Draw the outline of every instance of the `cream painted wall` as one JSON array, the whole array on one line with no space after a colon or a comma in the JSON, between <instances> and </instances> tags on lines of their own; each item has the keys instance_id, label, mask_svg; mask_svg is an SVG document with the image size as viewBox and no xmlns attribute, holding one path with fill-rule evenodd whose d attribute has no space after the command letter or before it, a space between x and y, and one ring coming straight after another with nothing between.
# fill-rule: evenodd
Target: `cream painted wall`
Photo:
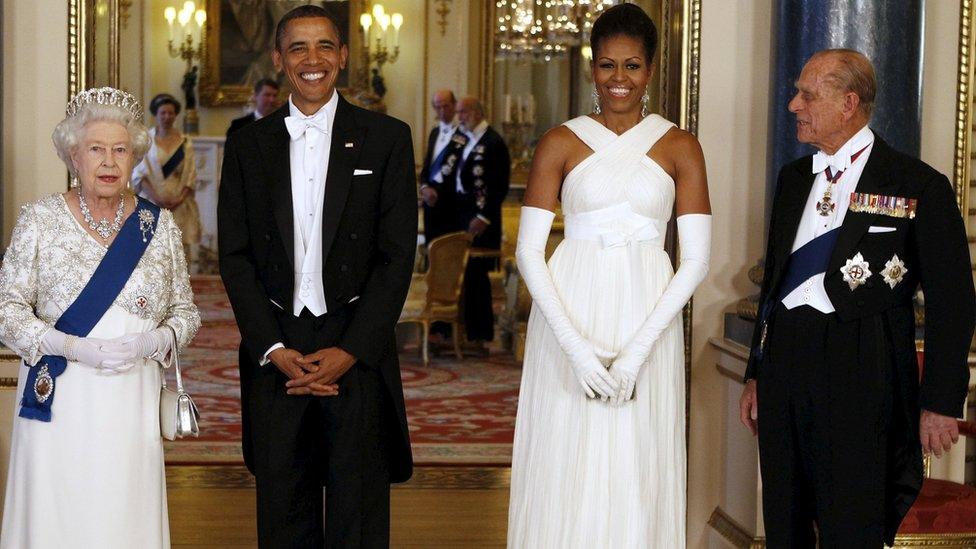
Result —
<instances>
[{"instance_id":1,"label":"cream painted wall","mask_svg":"<svg viewBox=\"0 0 976 549\"><path fill-rule=\"evenodd\" d=\"M62 118L67 100L67 2L63 0L3 0L3 99L2 104L3 142L3 247L7 245L20 206L29 201L66 188L66 169L57 156L51 141L52 130Z\"/></svg>"},{"instance_id":2,"label":"cream painted wall","mask_svg":"<svg viewBox=\"0 0 976 549\"><path fill-rule=\"evenodd\" d=\"M921 159L952 179L956 106L956 88L958 64L958 32L960 13L958 2L952 1L926 2L925 17L925 46L923 68Z\"/></svg>"},{"instance_id":3,"label":"cream painted wall","mask_svg":"<svg viewBox=\"0 0 976 549\"><path fill-rule=\"evenodd\" d=\"M716 370L717 354L707 343L709 337L720 337L723 329L722 313L732 310L737 299L759 291L747 278L746 272L764 252L765 229L764 220L766 145L769 82L771 2L756 2L752 0L729 0L705 3L702 18L702 47L699 121L699 138L705 155L714 225L709 276L696 292L694 306L691 396L691 427L689 461L688 548L710 547L717 539L706 523L712 511L719 502L724 488L720 459L725 430L745 427L724 424L725 397L724 382Z\"/></svg>"}]
</instances>

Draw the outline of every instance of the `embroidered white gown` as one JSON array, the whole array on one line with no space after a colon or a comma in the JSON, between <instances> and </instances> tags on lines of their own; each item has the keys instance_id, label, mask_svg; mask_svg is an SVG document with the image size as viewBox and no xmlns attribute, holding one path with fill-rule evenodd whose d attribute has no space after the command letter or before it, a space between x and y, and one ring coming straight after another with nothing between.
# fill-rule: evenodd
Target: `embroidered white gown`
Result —
<instances>
[{"instance_id":1,"label":"embroidered white gown","mask_svg":"<svg viewBox=\"0 0 976 549\"><path fill-rule=\"evenodd\" d=\"M534 307L530 314L515 433L509 518L508 547L523 549L607 548L672 549L685 547L685 404L683 342L680 314L664 332L638 375L634 400L618 408L586 397L542 313ZM567 315L582 336L603 349L618 353L648 316L674 274L669 257L662 248L675 194L673 179L645 153L674 125L658 115L650 115L620 137L589 117L579 117L564 124L595 152L566 175L560 197L565 218L565 236L547 265Z\"/></svg>"},{"instance_id":2,"label":"embroidered white gown","mask_svg":"<svg viewBox=\"0 0 976 549\"><path fill-rule=\"evenodd\" d=\"M144 360L123 374L101 374L89 367L72 362L57 380L51 423L17 417L28 367L21 363L0 543L0 549L97 548L104 549L159 548L170 547L163 457L158 418L160 376L158 363ZM23 206L0 270L0 340L30 364L37 363L41 338L80 293L108 249L84 231L71 214L63 196L55 194ZM164 324L174 327L180 348L186 347L201 323L190 288L179 231L169 211L162 210L153 240L118 297L89 335L105 339L152 330Z\"/></svg>"}]
</instances>

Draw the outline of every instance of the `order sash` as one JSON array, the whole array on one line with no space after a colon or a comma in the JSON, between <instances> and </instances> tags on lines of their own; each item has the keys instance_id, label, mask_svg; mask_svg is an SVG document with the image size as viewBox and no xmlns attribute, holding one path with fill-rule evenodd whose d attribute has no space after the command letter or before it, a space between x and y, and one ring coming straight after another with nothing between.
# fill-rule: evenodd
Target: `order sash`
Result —
<instances>
[{"instance_id":1,"label":"order sash","mask_svg":"<svg viewBox=\"0 0 976 549\"><path fill-rule=\"evenodd\" d=\"M85 338L104 315L126 284L152 239L159 219L160 208L146 200L137 197L137 208L126 221L83 290L58 320L54 328L67 334ZM25 385L19 416L23 418L51 422L51 409L55 395L55 379L63 373L67 366L67 361L63 356L45 355L29 371ZM49 383L49 391L38 392L38 384Z\"/></svg>"},{"instance_id":2,"label":"order sash","mask_svg":"<svg viewBox=\"0 0 976 549\"><path fill-rule=\"evenodd\" d=\"M808 242L789 255L786 273L779 285L779 290L774 297L769 297L759 316L760 328L764 335L766 330L765 324L774 307L784 299L794 290L811 277L826 272L830 258L839 236L841 227L837 227ZM764 352L764 341L765 337L763 334L757 354L757 358L761 359Z\"/></svg>"},{"instance_id":3,"label":"order sash","mask_svg":"<svg viewBox=\"0 0 976 549\"><path fill-rule=\"evenodd\" d=\"M456 130L451 139L445 146L433 161L430 168L428 179L435 183L434 178L435 175L440 173L442 170L450 151L454 148L455 143L462 144L454 140L460 136L463 141L462 150L464 145L467 143L467 137L462 133ZM443 179L444 174L441 174Z\"/></svg>"},{"instance_id":4,"label":"order sash","mask_svg":"<svg viewBox=\"0 0 976 549\"><path fill-rule=\"evenodd\" d=\"M163 179L168 178L184 159L185 155L184 147L186 142L185 140L180 143L178 148L161 168Z\"/></svg>"}]
</instances>

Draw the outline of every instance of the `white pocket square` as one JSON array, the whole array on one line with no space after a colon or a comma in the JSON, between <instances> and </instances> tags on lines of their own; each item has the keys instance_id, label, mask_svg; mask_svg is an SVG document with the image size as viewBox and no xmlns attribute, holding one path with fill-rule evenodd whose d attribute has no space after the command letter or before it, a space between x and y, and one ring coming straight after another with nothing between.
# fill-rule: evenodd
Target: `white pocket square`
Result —
<instances>
[{"instance_id":1,"label":"white pocket square","mask_svg":"<svg viewBox=\"0 0 976 549\"><path fill-rule=\"evenodd\" d=\"M372 170L360 169L355 169L353 175L356 176L365 175L369 175L373 173L373 171Z\"/></svg>"},{"instance_id":2,"label":"white pocket square","mask_svg":"<svg viewBox=\"0 0 976 549\"><path fill-rule=\"evenodd\" d=\"M869 233L882 233L893 232L897 230L897 227L879 226L870 226L868 230Z\"/></svg>"}]
</instances>

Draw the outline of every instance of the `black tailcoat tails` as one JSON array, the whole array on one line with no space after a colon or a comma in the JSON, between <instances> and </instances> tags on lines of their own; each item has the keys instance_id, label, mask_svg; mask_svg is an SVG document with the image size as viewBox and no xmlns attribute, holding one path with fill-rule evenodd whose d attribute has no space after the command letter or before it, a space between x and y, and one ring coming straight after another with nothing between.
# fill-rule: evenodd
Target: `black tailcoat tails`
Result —
<instances>
[{"instance_id":1,"label":"black tailcoat tails","mask_svg":"<svg viewBox=\"0 0 976 549\"><path fill-rule=\"evenodd\" d=\"M803 305L792 310L772 302L787 269L792 246L814 179L811 155L786 165L780 172L770 223L760 306L774 311L765 324L756 325L746 378L758 380L759 447L764 481L764 511L769 547L812 546L812 522L817 521L822 547L880 547L883 540L891 545L899 524L917 496L922 480L922 459L918 433L920 409L961 418L969 379L967 358L974 327L974 293L969 253L963 221L947 178L919 160L897 152L877 136L855 192L918 200L915 218L848 210L825 274L824 287L836 312L825 315ZM915 345L915 328L912 297L920 284L925 296L925 369L920 384ZM872 273L864 284L852 290L843 278L842 267L859 252ZM903 278L892 287L881 272L896 255L905 264Z\"/></svg>"},{"instance_id":2,"label":"black tailcoat tails","mask_svg":"<svg viewBox=\"0 0 976 549\"><path fill-rule=\"evenodd\" d=\"M502 204L509 190L511 168L508 147L500 136L490 125L465 159L460 158L464 147L452 142L455 154L459 155L453 172L445 179L444 187L457 185L456 178L460 169L461 192L456 195L456 223L460 230L466 230L477 215L489 220L489 225L482 234L474 239L472 247L496 250L500 249L502 230ZM465 326L469 340L492 340L494 321L489 273L496 262L490 258L472 258L469 262L465 277Z\"/></svg>"},{"instance_id":3,"label":"black tailcoat tails","mask_svg":"<svg viewBox=\"0 0 976 549\"><path fill-rule=\"evenodd\" d=\"M438 195L438 200L433 207L423 204L423 212L425 240L428 244L434 239L447 233L467 229L460 226L456 213L456 194L453 179L448 182L448 177L444 176L445 184L441 184L431 179L435 174L431 173L431 165L434 160L433 153L439 132L439 125L433 128L429 135L423 163L419 178L421 185L427 185L435 189ZM458 143L452 139L445 148L444 154L451 155L459 152ZM455 133L454 137L461 134Z\"/></svg>"},{"instance_id":4,"label":"black tailcoat tails","mask_svg":"<svg viewBox=\"0 0 976 549\"><path fill-rule=\"evenodd\" d=\"M411 138L408 126L395 119L350 105L340 95L334 121L325 190L323 228L323 283L328 313L318 318L292 315L294 283L294 236L289 147L290 139L284 123L288 105L232 134L226 145L218 207L220 271L241 333L240 366L241 370L244 461L257 478L259 539L262 547L359 547L383 545L388 538L389 483L406 481L411 475L412 463L394 331L409 285L416 247L417 209ZM265 352L278 341L305 354L331 345L341 347L359 360L340 380L338 397L289 396L284 387L287 378L272 364L258 366ZM326 530L322 536L322 485L326 487ZM354 169L373 172L354 176Z\"/></svg>"}]
</instances>

